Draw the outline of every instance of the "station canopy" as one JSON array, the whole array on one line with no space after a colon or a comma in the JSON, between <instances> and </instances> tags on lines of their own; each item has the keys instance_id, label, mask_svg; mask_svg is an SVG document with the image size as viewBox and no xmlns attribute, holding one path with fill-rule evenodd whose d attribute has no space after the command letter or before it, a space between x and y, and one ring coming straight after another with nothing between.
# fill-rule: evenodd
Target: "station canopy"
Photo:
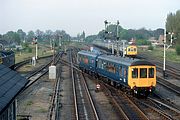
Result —
<instances>
[{"instance_id":1,"label":"station canopy","mask_svg":"<svg viewBox=\"0 0 180 120\"><path fill-rule=\"evenodd\" d=\"M29 81L24 77L20 75L20 74L15 71L12 70L4 65L0 64L0 114L6 109L21 91L27 83Z\"/></svg>"}]
</instances>

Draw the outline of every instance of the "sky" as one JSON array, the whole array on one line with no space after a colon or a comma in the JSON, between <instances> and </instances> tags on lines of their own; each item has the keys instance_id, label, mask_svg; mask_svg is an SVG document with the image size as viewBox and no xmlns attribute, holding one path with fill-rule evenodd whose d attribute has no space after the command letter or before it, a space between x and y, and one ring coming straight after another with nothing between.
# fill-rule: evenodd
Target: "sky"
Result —
<instances>
[{"instance_id":1,"label":"sky","mask_svg":"<svg viewBox=\"0 0 180 120\"><path fill-rule=\"evenodd\" d=\"M19 29L23 29L23 31L27 32L31 30L35 31L35 30L39 29L43 31L50 29L54 31L58 29L60 30L64 30L72 36L75 36L83 31L88 35L96 34L104 28L104 21L106 20L114 24L119 20L121 26L126 29L138 29L143 28L154 30L158 28L164 28L167 15L171 12L174 13L178 10L180 10L180 0L0 0L0 34L4 34L9 31L16 31Z\"/></svg>"}]
</instances>

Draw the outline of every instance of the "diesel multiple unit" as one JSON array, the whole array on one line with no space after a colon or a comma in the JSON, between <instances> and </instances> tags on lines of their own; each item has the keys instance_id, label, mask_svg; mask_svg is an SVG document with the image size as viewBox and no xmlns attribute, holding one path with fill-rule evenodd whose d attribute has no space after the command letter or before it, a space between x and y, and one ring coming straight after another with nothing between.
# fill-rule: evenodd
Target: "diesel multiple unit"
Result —
<instances>
[{"instance_id":1,"label":"diesel multiple unit","mask_svg":"<svg viewBox=\"0 0 180 120\"><path fill-rule=\"evenodd\" d=\"M135 45L130 45L126 47L125 50L125 55L131 57L136 57L137 55L137 46Z\"/></svg>"},{"instance_id":2,"label":"diesel multiple unit","mask_svg":"<svg viewBox=\"0 0 180 120\"><path fill-rule=\"evenodd\" d=\"M131 90L133 94L140 95L148 96L154 89L156 85L156 66L153 64L147 61L137 59L133 59L121 57L117 57L112 55L98 54L92 52L86 51L82 51L78 52L78 62L80 69L91 73L97 76L100 76L106 78L106 80L112 84L112 85L124 88L127 90Z\"/></svg>"}]
</instances>

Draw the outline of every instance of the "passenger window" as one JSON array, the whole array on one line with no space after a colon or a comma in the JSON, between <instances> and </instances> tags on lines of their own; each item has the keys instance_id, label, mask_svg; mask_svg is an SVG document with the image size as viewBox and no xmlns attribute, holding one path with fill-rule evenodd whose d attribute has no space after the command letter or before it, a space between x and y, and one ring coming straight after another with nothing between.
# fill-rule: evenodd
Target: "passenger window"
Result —
<instances>
[{"instance_id":1,"label":"passenger window","mask_svg":"<svg viewBox=\"0 0 180 120\"><path fill-rule=\"evenodd\" d=\"M92 58L91 61L92 65L94 62L94 60Z\"/></svg>"},{"instance_id":2,"label":"passenger window","mask_svg":"<svg viewBox=\"0 0 180 120\"><path fill-rule=\"evenodd\" d=\"M126 77L127 71L126 73L126 68L124 68L124 77Z\"/></svg>"},{"instance_id":3,"label":"passenger window","mask_svg":"<svg viewBox=\"0 0 180 120\"><path fill-rule=\"evenodd\" d=\"M136 51L136 48L134 48L134 51Z\"/></svg>"},{"instance_id":4,"label":"passenger window","mask_svg":"<svg viewBox=\"0 0 180 120\"><path fill-rule=\"evenodd\" d=\"M140 78L147 78L147 68L140 68Z\"/></svg>"},{"instance_id":5,"label":"passenger window","mask_svg":"<svg viewBox=\"0 0 180 120\"><path fill-rule=\"evenodd\" d=\"M128 51L130 51L130 48L128 48Z\"/></svg>"},{"instance_id":6,"label":"passenger window","mask_svg":"<svg viewBox=\"0 0 180 120\"><path fill-rule=\"evenodd\" d=\"M119 71L119 75L122 76L122 66L120 66Z\"/></svg>"},{"instance_id":7,"label":"passenger window","mask_svg":"<svg viewBox=\"0 0 180 120\"><path fill-rule=\"evenodd\" d=\"M102 69L106 69L106 64L108 64L104 61L103 60Z\"/></svg>"},{"instance_id":8,"label":"passenger window","mask_svg":"<svg viewBox=\"0 0 180 120\"><path fill-rule=\"evenodd\" d=\"M111 63L107 63L106 70L107 68L107 71L114 73L115 73L116 69L114 64Z\"/></svg>"},{"instance_id":9,"label":"passenger window","mask_svg":"<svg viewBox=\"0 0 180 120\"><path fill-rule=\"evenodd\" d=\"M102 68L102 61L100 59L98 62L98 68Z\"/></svg>"},{"instance_id":10,"label":"passenger window","mask_svg":"<svg viewBox=\"0 0 180 120\"><path fill-rule=\"evenodd\" d=\"M154 78L154 68L149 68L149 78Z\"/></svg>"},{"instance_id":11,"label":"passenger window","mask_svg":"<svg viewBox=\"0 0 180 120\"><path fill-rule=\"evenodd\" d=\"M138 78L138 68L133 68L132 71L132 78Z\"/></svg>"}]
</instances>

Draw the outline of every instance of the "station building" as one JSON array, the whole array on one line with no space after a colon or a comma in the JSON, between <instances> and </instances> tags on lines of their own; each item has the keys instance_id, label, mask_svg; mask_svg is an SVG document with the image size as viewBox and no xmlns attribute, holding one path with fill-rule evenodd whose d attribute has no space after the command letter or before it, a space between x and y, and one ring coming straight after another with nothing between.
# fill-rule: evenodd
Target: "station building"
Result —
<instances>
[{"instance_id":1,"label":"station building","mask_svg":"<svg viewBox=\"0 0 180 120\"><path fill-rule=\"evenodd\" d=\"M17 95L21 92L26 84L27 84L28 80L24 77L23 78L20 74L1 64L0 65L0 120L16 120L16 111L17 103L16 99Z\"/></svg>"}]
</instances>

